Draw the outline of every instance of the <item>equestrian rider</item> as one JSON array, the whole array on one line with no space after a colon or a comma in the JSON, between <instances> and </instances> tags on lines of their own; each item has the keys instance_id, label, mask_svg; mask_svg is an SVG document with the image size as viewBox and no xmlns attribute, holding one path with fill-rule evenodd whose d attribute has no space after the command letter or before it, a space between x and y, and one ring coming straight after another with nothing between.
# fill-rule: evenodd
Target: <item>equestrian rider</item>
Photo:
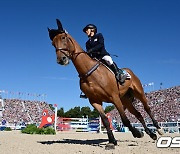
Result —
<instances>
[{"instance_id":1,"label":"equestrian rider","mask_svg":"<svg viewBox=\"0 0 180 154\"><path fill-rule=\"evenodd\" d=\"M109 53L107 52L105 48L103 35L101 33L97 33L97 27L93 24L88 24L85 28L84 26L83 32L86 33L89 39L88 40L86 43L86 49L89 56L93 58L97 58L99 60L104 60L112 70L114 73L117 80L120 81L121 84L124 83L125 80L127 76L123 72L122 70L118 68L115 62L113 62L112 58L111 58Z\"/></svg>"}]
</instances>

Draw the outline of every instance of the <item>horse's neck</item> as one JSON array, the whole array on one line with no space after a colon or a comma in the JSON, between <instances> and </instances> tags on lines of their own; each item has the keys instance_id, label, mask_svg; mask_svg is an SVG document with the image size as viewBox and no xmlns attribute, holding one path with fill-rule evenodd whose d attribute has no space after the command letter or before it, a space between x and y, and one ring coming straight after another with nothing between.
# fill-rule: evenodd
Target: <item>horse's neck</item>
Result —
<instances>
[{"instance_id":1,"label":"horse's neck","mask_svg":"<svg viewBox=\"0 0 180 154\"><path fill-rule=\"evenodd\" d=\"M90 58L80 46L71 36L69 36L73 42L75 49L73 56L72 61L76 69L79 74L84 74L88 72L92 67L93 65L94 67L95 62L94 60Z\"/></svg>"}]
</instances>

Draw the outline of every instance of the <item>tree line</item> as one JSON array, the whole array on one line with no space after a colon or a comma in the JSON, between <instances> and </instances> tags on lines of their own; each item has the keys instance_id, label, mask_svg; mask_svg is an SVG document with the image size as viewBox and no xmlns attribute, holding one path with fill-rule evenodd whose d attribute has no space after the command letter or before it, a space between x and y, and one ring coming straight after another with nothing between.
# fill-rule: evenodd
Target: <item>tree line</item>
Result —
<instances>
[{"instance_id":1,"label":"tree line","mask_svg":"<svg viewBox=\"0 0 180 154\"><path fill-rule=\"evenodd\" d=\"M59 117L75 118L82 118L82 117L86 118L88 116L90 118L95 118L99 117L99 114L97 110L95 109L91 110L90 107L86 106L86 107L75 106L77 107L72 108L65 112L63 107L62 106L59 110L58 108L57 115ZM109 105L111 106L106 106L105 109L105 113L107 113L114 109L115 108L114 105ZM54 109L54 108L52 104L50 104L50 107L53 111Z\"/></svg>"}]
</instances>

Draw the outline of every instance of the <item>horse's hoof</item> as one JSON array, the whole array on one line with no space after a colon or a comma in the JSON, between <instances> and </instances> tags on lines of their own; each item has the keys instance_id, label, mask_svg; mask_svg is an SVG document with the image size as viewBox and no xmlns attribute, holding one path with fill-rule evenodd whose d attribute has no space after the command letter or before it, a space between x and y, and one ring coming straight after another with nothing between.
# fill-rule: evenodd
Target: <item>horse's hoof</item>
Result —
<instances>
[{"instance_id":1,"label":"horse's hoof","mask_svg":"<svg viewBox=\"0 0 180 154\"><path fill-rule=\"evenodd\" d=\"M145 135L144 134L142 131L138 131L140 132L135 132L137 133L133 134L134 138L141 138Z\"/></svg>"},{"instance_id":2,"label":"horse's hoof","mask_svg":"<svg viewBox=\"0 0 180 154\"><path fill-rule=\"evenodd\" d=\"M113 143L115 145L117 145L117 140L114 140Z\"/></svg>"},{"instance_id":3,"label":"horse's hoof","mask_svg":"<svg viewBox=\"0 0 180 154\"><path fill-rule=\"evenodd\" d=\"M115 149L115 145L112 143L108 143L107 145L106 143L105 150L108 150Z\"/></svg>"},{"instance_id":4,"label":"horse's hoof","mask_svg":"<svg viewBox=\"0 0 180 154\"><path fill-rule=\"evenodd\" d=\"M163 129L157 129L158 134L160 135L164 135L164 133Z\"/></svg>"},{"instance_id":5,"label":"horse's hoof","mask_svg":"<svg viewBox=\"0 0 180 154\"><path fill-rule=\"evenodd\" d=\"M153 140L157 140L157 135L153 133L151 133L150 136Z\"/></svg>"},{"instance_id":6,"label":"horse's hoof","mask_svg":"<svg viewBox=\"0 0 180 154\"><path fill-rule=\"evenodd\" d=\"M140 133L140 137L139 138L145 137L144 136L144 134L141 130Z\"/></svg>"}]
</instances>

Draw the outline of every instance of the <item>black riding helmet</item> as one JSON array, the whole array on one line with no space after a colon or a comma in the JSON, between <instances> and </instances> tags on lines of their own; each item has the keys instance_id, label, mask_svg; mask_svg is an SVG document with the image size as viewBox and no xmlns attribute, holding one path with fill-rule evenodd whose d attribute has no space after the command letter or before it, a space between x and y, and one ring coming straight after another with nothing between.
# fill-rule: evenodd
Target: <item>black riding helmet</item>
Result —
<instances>
[{"instance_id":1,"label":"black riding helmet","mask_svg":"<svg viewBox=\"0 0 180 154\"><path fill-rule=\"evenodd\" d=\"M97 32L97 27L93 24L88 24L87 26L83 28L83 32L86 33L86 30L89 29L94 29L95 31L95 35Z\"/></svg>"}]
</instances>

